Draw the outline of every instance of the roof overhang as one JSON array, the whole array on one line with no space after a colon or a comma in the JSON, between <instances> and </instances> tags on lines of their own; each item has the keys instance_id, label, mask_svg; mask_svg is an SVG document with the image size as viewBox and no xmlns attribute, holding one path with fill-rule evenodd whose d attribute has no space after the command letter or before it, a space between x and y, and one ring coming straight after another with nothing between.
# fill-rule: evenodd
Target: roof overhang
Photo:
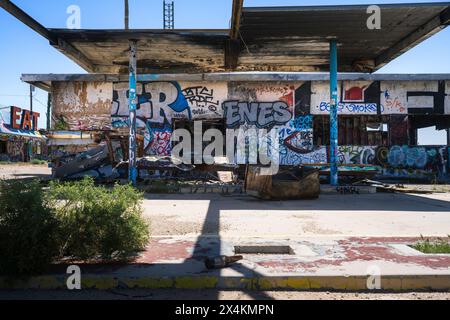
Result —
<instances>
[{"instance_id":1,"label":"roof overhang","mask_svg":"<svg viewBox=\"0 0 450 320\"><path fill-rule=\"evenodd\" d=\"M330 75L324 72L319 73L314 72L312 73L304 72L300 73L288 72L275 73L265 72L226 72L222 73L211 73L189 74L185 73L179 74L137 74L137 80L141 82L156 81L205 81L212 82L225 81L248 82L275 82L298 81L329 81ZM122 74L23 74L21 80L40 88L46 91L50 91L52 82L62 82L66 81L79 82L129 82L128 75ZM450 74L392 74L370 73L338 73L338 80L349 81L450 81Z\"/></svg>"},{"instance_id":2,"label":"roof overhang","mask_svg":"<svg viewBox=\"0 0 450 320\"><path fill-rule=\"evenodd\" d=\"M243 7L243 0L234 0L233 5L230 29L214 30L83 30L49 29L45 28L9 1L0 0L0 6L45 37L49 39L50 43L89 72L104 73L128 73L129 40L138 41L138 73L144 74L157 73L193 73L220 72L228 70L243 71L287 71L292 72L329 71L329 39L338 39L339 72L373 72L424 40L447 26L450 22L450 3L380 4L381 16L381 29L371 30L367 28L368 5L277 7Z\"/></svg>"}]
</instances>

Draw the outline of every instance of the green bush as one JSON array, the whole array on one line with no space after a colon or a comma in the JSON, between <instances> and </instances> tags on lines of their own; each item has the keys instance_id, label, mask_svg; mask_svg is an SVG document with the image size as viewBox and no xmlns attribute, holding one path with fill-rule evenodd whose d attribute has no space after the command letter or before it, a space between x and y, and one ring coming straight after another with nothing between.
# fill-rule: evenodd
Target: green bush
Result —
<instances>
[{"instance_id":1,"label":"green bush","mask_svg":"<svg viewBox=\"0 0 450 320\"><path fill-rule=\"evenodd\" d=\"M52 209L50 209L43 197L43 193L41 187L37 181L31 181L27 182L14 180L0 181L0 274L13 275L31 275L41 273L58 256L58 222Z\"/></svg>"},{"instance_id":2,"label":"green bush","mask_svg":"<svg viewBox=\"0 0 450 320\"><path fill-rule=\"evenodd\" d=\"M30 162L31 164L36 165L42 165L47 163L47 161L38 159L32 159Z\"/></svg>"},{"instance_id":3,"label":"green bush","mask_svg":"<svg viewBox=\"0 0 450 320\"><path fill-rule=\"evenodd\" d=\"M95 186L92 178L86 178L81 181L64 183L52 182L47 193L47 199L55 210L60 221L63 237L61 245L61 255L83 260L95 259L114 260L127 258L144 248L147 243L149 236L148 224L142 217L141 201L144 195L129 185L117 185L110 189L99 186Z\"/></svg>"}]
</instances>

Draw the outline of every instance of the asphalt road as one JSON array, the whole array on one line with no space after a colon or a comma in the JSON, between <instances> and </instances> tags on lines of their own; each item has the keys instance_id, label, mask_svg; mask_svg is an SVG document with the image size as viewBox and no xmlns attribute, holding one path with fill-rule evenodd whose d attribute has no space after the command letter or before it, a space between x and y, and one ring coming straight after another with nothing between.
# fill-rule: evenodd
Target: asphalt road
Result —
<instances>
[{"instance_id":1,"label":"asphalt road","mask_svg":"<svg viewBox=\"0 0 450 320\"><path fill-rule=\"evenodd\" d=\"M109 290L105 291L95 290L67 291L69 290L30 290L8 291L0 290L0 300L14 300L18 299L33 300L49 299L52 300L105 300L126 300L130 299L149 300L254 300L271 300L269 299L282 300L431 300L450 300L450 292L419 292L397 293L392 292L382 293L355 293L333 292L309 292L287 291L228 291L206 290L191 290L169 289L152 290L138 289L130 289L126 290Z\"/></svg>"}]
</instances>

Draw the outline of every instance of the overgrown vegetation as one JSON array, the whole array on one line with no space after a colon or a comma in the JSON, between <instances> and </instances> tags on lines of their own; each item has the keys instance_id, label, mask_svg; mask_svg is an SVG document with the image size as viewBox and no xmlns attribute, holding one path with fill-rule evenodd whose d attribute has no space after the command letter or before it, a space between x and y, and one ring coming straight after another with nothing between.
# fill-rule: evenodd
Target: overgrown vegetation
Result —
<instances>
[{"instance_id":1,"label":"overgrown vegetation","mask_svg":"<svg viewBox=\"0 0 450 320\"><path fill-rule=\"evenodd\" d=\"M411 247L423 253L432 254L450 254L450 234L447 239L442 239L442 238L430 240L431 239L426 239L422 237L422 239L413 245Z\"/></svg>"},{"instance_id":2,"label":"overgrown vegetation","mask_svg":"<svg viewBox=\"0 0 450 320\"><path fill-rule=\"evenodd\" d=\"M83 260L94 259L112 260L117 259L126 259L145 247L149 236L148 225L141 215L143 211L140 204L144 195L129 185L117 185L110 189L100 186L95 186L92 178L86 178L81 181L64 183L52 182L47 193L47 200L56 211L56 215L61 223L61 229L64 236L61 247L61 255Z\"/></svg>"},{"instance_id":3,"label":"overgrown vegetation","mask_svg":"<svg viewBox=\"0 0 450 320\"><path fill-rule=\"evenodd\" d=\"M142 216L141 201L144 195L129 185L117 185L110 189L95 185L92 178L86 178L81 181L66 183L51 182L45 193L37 181L29 181L9 180L0 182L0 274L15 275L31 275L43 272L48 265L58 259L67 258L77 260L125 260L131 258L139 251L145 248L149 237L148 224Z\"/></svg>"},{"instance_id":4,"label":"overgrown vegetation","mask_svg":"<svg viewBox=\"0 0 450 320\"><path fill-rule=\"evenodd\" d=\"M47 161L38 159L32 159L30 162L31 164L36 165L40 165L47 164Z\"/></svg>"},{"instance_id":5,"label":"overgrown vegetation","mask_svg":"<svg viewBox=\"0 0 450 320\"><path fill-rule=\"evenodd\" d=\"M58 254L58 233L59 223L55 216L54 212L45 201L41 187L37 181L26 182L22 181L9 180L7 181L0 181L0 273L11 275L30 275L43 272L48 265L55 259Z\"/></svg>"}]
</instances>

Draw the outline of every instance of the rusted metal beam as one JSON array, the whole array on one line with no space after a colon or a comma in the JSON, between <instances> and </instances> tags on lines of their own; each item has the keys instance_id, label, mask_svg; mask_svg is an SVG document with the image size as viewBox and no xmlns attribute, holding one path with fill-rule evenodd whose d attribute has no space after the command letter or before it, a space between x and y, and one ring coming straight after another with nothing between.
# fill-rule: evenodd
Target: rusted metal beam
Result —
<instances>
[{"instance_id":1,"label":"rusted metal beam","mask_svg":"<svg viewBox=\"0 0 450 320\"><path fill-rule=\"evenodd\" d=\"M235 40L239 38L239 32L241 17L243 5L243 0L233 0L232 13L231 21L230 36L231 40Z\"/></svg>"},{"instance_id":2,"label":"rusted metal beam","mask_svg":"<svg viewBox=\"0 0 450 320\"><path fill-rule=\"evenodd\" d=\"M77 63L86 70L90 72L95 72L96 68L88 58L82 53L70 44L57 36L51 31L42 25L21 9L9 0L0 0L0 6L6 11L23 23L42 36L48 40L49 40L50 44L61 52L66 55Z\"/></svg>"},{"instance_id":3,"label":"rusted metal beam","mask_svg":"<svg viewBox=\"0 0 450 320\"><path fill-rule=\"evenodd\" d=\"M238 61L241 48L240 37L240 33L239 33L241 17L243 5L243 0L233 0L231 22L230 32L229 39L225 40L224 55L225 69L236 69L238 65Z\"/></svg>"},{"instance_id":4,"label":"rusted metal beam","mask_svg":"<svg viewBox=\"0 0 450 320\"><path fill-rule=\"evenodd\" d=\"M228 39L225 41L224 52L225 68L229 70L237 69L238 63L241 44L239 40Z\"/></svg>"},{"instance_id":5,"label":"rusted metal beam","mask_svg":"<svg viewBox=\"0 0 450 320\"><path fill-rule=\"evenodd\" d=\"M42 36L50 41L56 41L56 37L46 28L38 22L17 6L9 0L0 0L0 6L6 11L23 23Z\"/></svg>"}]
</instances>

